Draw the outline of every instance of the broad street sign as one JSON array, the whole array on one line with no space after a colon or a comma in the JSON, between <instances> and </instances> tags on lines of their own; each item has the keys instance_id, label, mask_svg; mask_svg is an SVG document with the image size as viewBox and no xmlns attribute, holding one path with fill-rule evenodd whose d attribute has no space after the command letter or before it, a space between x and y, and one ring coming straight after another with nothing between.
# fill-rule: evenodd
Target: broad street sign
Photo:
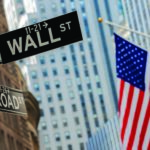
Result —
<instances>
[{"instance_id":1,"label":"broad street sign","mask_svg":"<svg viewBox=\"0 0 150 150\"><path fill-rule=\"evenodd\" d=\"M15 114L23 115L27 115L26 107L25 105L25 101L23 95L23 93L21 91L14 89L4 86L0 85L0 111L7 112Z\"/></svg>"},{"instance_id":2,"label":"broad street sign","mask_svg":"<svg viewBox=\"0 0 150 150\"><path fill-rule=\"evenodd\" d=\"M79 41L83 40L82 37L81 31L77 14L77 11L61 16L32 25L13 31L0 35L0 50L2 61L2 63L8 63L12 61L14 61L27 57L40 53L69 44Z\"/></svg>"}]
</instances>

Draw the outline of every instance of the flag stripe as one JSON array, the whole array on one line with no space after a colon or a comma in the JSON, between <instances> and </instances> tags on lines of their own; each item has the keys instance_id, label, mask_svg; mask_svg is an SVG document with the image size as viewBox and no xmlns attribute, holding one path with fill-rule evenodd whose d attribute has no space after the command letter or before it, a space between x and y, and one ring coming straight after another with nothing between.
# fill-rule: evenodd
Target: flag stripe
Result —
<instances>
[{"instance_id":1,"label":"flag stripe","mask_svg":"<svg viewBox=\"0 0 150 150\"><path fill-rule=\"evenodd\" d=\"M126 108L125 113L123 120L123 124L121 134L121 138L123 142L124 138L126 127L127 124L130 111L132 100L133 95L134 91L134 87L131 85L130 84L129 90L129 94L128 95Z\"/></svg>"},{"instance_id":2,"label":"flag stripe","mask_svg":"<svg viewBox=\"0 0 150 150\"><path fill-rule=\"evenodd\" d=\"M129 141L127 146L127 150L132 150L132 148L135 136L137 128L139 118L141 110L144 97L144 92L140 90L140 92L138 98L138 102L136 107L136 111L135 112L133 121L132 126L132 128L130 134Z\"/></svg>"},{"instance_id":3,"label":"flag stripe","mask_svg":"<svg viewBox=\"0 0 150 150\"><path fill-rule=\"evenodd\" d=\"M144 139L148 125L150 116L150 100L147 107L146 113L142 127L141 134L140 133L140 138L138 146L138 150L142 150L142 146L144 141Z\"/></svg>"},{"instance_id":4,"label":"flag stripe","mask_svg":"<svg viewBox=\"0 0 150 150\"><path fill-rule=\"evenodd\" d=\"M148 146L147 150L150 150L150 140Z\"/></svg>"},{"instance_id":5,"label":"flag stripe","mask_svg":"<svg viewBox=\"0 0 150 150\"><path fill-rule=\"evenodd\" d=\"M125 135L124 139L123 144L126 145L126 148L129 141L130 134L132 129L132 126L134 118L134 114L135 114L138 101L138 99L140 91L140 90L136 88L135 87L134 92L132 103L131 106L132 104L131 108L130 113L128 120L127 127L126 128Z\"/></svg>"},{"instance_id":6,"label":"flag stripe","mask_svg":"<svg viewBox=\"0 0 150 150\"><path fill-rule=\"evenodd\" d=\"M118 103L119 111L120 113L121 103L122 105L122 100L124 88L124 83L126 83L122 80L121 79L120 86L120 90L119 95L120 93L119 98L119 103L118 101L119 105Z\"/></svg>"}]
</instances>

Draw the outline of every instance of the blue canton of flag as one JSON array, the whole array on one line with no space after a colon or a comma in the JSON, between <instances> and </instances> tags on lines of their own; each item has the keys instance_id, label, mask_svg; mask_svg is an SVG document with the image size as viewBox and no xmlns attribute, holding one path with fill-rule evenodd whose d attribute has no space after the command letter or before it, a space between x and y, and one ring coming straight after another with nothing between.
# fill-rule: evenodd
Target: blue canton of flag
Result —
<instances>
[{"instance_id":1,"label":"blue canton of flag","mask_svg":"<svg viewBox=\"0 0 150 150\"><path fill-rule=\"evenodd\" d=\"M116 52L116 58L117 72L117 76L127 82L144 91L145 89L145 78L146 66L147 56L147 52L139 47L138 47L133 44L132 44L126 40L115 34Z\"/></svg>"}]
</instances>

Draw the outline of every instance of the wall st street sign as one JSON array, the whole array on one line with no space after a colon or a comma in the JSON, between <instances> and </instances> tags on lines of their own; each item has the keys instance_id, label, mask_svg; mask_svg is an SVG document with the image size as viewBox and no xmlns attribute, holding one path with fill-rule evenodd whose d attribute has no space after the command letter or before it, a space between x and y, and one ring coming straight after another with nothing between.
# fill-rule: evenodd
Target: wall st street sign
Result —
<instances>
[{"instance_id":1,"label":"wall st street sign","mask_svg":"<svg viewBox=\"0 0 150 150\"><path fill-rule=\"evenodd\" d=\"M78 18L77 13L76 11L71 13L61 16L32 25L13 31L0 35L0 50L2 61L3 64L8 63L12 61L14 61L30 56L50 50L76 42L82 40L82 36Z\"/></svg>"},{"instance_id":2,"label":"wall st street sign","mask_svg":"<svg viewBox=\"0 0 150 150\"><path fill-rule=\"evenodd\" d=\"M23 93L21 91L14 89L4 86L0 85L0 111L7 112L15 114L23 115L27 115L26 107L25 105L25 101L23 95Z\"/></svg>"}]
</instances>

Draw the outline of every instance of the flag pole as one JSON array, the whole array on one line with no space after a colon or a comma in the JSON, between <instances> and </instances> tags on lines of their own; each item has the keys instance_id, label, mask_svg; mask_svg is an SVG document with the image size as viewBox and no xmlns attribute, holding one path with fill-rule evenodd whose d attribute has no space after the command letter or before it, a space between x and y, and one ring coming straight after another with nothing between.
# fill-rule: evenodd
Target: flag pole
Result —
<instances>
[{"instance_id":1,"label":"flag pole","mask_svg":"<svg viewBox=\"0 0 150 150\"><path fill-rule=\"evenodd\" d=\"M117 24L110 21L106 21L102 18L98 18L98 22L101 23L105 23L105 24L119 28L132 32L145 37L150 38L150 35L149 35L145 33L134 30L124 26L120 25Z\"/></svg>"}]
</instances>

